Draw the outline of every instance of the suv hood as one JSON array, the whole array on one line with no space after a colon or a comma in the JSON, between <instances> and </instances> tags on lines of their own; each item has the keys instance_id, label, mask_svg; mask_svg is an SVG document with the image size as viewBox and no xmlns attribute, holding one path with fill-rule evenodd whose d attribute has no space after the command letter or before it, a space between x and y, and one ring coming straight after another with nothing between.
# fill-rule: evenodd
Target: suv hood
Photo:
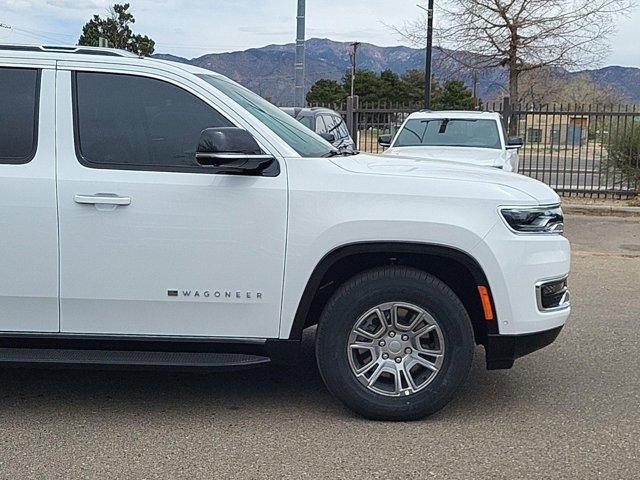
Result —
<instances>
[{"instance_id":1,"label":"suv hood","mask_svg":"<svg viewBox=\"0 0 640 480\"><path fill-rule=\"evenodd\" d=\"M419 158L425 160L438 160L453 161L476 165L494 167L502 167L506 161L506 156L504 150L498 149L459 147L441 147L417 146L413 147L391 147L382 154L395 157L400 156Z\"/></svg>"},{"instance_id":2,"label":"suv hood","mask_svg":"<svg viewBox=\"0 0 640 480\"><path fill-rule=\"evenodd\" d=\"M428 160L412 157L384 155L375 155L362 153L355 156L335 157L331 159L334 164L343 169L353 173L363 174L419 177L448 180L454 180L498 185L514 189L527 195L540 204L555 204L560 203L560 198L552 189L540 181L518 174L506 172L502 170L442 160Z\"/></svg>"}]
</instances>

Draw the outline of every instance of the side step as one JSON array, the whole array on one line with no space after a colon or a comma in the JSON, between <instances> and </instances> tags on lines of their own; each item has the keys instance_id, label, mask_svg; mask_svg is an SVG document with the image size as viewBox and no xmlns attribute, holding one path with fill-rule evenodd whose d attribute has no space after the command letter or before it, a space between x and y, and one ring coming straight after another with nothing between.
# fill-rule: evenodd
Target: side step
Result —
<instances>
[{"instance_id":1,"label":"side step","mask_svg":"<svg viewBox=\"0 0 640 480\"><path fill-rule=\"evenodd\" d=\"M267 357L249 354L233 353L147 351L51 349L27 348L0 348L0 367L2 364L69 365L124 366L153 367L208 368L239 368L267 364L271 360Z\"/></svg>"}]
</instances>

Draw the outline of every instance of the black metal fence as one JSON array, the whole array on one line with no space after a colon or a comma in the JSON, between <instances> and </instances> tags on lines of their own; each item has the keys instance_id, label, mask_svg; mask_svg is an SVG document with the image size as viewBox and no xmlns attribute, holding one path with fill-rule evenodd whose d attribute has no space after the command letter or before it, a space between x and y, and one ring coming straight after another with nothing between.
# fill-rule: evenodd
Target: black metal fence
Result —
<instances>
[{"instance_id":1,"label":"black metal fence","mask_svg":"<svg viewBox=\"0 0 640 480\"><path fill-rule=\"evenodd\" d=\"M485 110L500 112L506 124L512 123L509 131L524 138L524 147L519 151L520 163L519 173L533 177L548 184L561 195L607 198L628 198L638 196L640 187L640 110L639 106L565 105L534 105L509 107L508 102L484 105ZM385 149L378 145L378 135L395 134L406 117L422 107L404 104L360 103L350 101L347 105L326 105L344 116L361 151L380 153Z\"/></svg>"}]
</instances>

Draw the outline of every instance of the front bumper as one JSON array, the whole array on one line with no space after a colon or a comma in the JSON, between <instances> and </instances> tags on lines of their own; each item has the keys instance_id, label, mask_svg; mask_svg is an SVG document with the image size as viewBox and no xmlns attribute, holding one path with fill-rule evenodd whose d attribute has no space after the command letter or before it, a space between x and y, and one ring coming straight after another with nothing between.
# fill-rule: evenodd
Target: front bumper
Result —
<instances>
[{"instance_id":1,"label":"front bumper","mask_svg":"<svg viewBox=\"0 0 640 480\"><path fill-rule=\"evenodd\" d=\"M487 341L485 345L486 357L486 365L488 370L504 369L508 369L512 367L516 358L522 357L547 346L554 342L564 326L560 326L549 330L534 333L519 335L488 335Z\"/></svg>"},{"instance_id":2,"label":"front bumper","mask_svg":"<svg viewBox=\"0 0 640 480\"><path fill-rule=\"evenodd\" d=\"M560 298L554 299L555 291L548 292L542 297L544 286L565 280L570 270L570 247L566 238L560 235L517 235L510 231L502 222L498 222L473 250L472 255L478 262L486 274L494 303L497 320L496 328L491 333L512 336L531 334L548 331L564 325L570 313L568 294L559 290ZM555 299L559 302L555 308Z\"/></svg>"}]
</instances>

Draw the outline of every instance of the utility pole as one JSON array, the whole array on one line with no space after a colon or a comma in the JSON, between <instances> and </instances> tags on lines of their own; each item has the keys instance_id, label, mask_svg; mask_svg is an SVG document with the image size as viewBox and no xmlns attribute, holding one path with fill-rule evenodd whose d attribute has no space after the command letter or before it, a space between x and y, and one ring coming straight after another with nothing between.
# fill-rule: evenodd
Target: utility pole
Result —
<instances>
[{"instance_id":1,"label":"utility pole","mask_svg":"<svg viewBox=\"0 0 640 480\"><path fill-rule=\"evenodd\" d=\"M351 56L352 65L351 78L351 82L350 95L352 98L355 94L355 79L357 67L357 63L356 58L357 54L357 50L361 43L359 42L354 42L350 44L353 49L353 51L350 56Z\"/></svg>"},{"instance_id":2,"label":"utility pole","mask_svg":"<svg viewBox=\"0 0 640 480\"><path fill-rule=\"evenodd\" d=\"M296 41L295 64L295 79L294 106L299 107L304 107L306 103L305 98L305 89L304 85L305 75L305 20L306 0L298 0L297 17L297 30Z\"/></svg>"},{"instance_id":3,"label":"utility pole","mask_svg":"<svg viewBox=\"0 0 640 480\"><path fill-rule=\"evenodd\" d=\"M474 109L478 109L478 76L477 69L473 68L472 73L472 85L473 105Z\"/></svg>"},{"instance_id":4,"label":"utility pole","mask_svg":"<svg viewBox=\"0 0 640 480\"><path fill-rule=\"evenodd\" d=\"M430 107L431 88L432 68L433 33L433 24L434 0L428 0L428 9L426 9L420 5L416 5L427 12L427 41L426 50L425 73L424 98L424 106L427 111Z\"/></svg>"}]
</instances>

